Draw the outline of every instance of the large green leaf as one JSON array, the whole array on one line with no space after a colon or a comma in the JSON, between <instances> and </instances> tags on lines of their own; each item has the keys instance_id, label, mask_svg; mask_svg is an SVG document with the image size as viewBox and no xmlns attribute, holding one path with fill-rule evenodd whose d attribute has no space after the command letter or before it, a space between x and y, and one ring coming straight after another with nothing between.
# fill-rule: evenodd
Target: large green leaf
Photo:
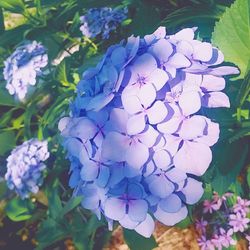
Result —
<instances>
[{"instance_id":1,"label":"large green leaf","mask_svg":"<svg viewBox=\"0 0 250 250\"><path fill-rule=\"evenodd\" d=\"M15 145L15 133L12 131L5 131L7 132L0 133L0 155L2 155L2 156L8 151L12 149Z\"/></svg>"},{"instance_id":2,"label":"large green leaf","mask_svg":"<svg viewBox=\"0 0 250 250\"><path fill-rule=\"evenodd\" d=\"M22 13L24 11L25 7L24 2L21 0L1 0L0 3L0 7L1 7L9 11L16 13Z\"/></svg>"},{"instance_id":3,"label":"large green leaf","mask_svg":"<svg viewBox=\"0 0 250 250\"><path fill-rule=\"evenodd\" d=\"M137 233L135 231L131 230L124 229L124 238L127 244L131 250L151 250L157 246L155 239L151 236L150 238L145 238Z\"/></svg>"},{"instance_id":4,"label":"large green leaf","mask_svg":"<svg viewBox=\"0 0 250 250\"><path fill-rule=\"evenodd\" d=\"M14 198L8 203L5 209L7 215L11 220L16 221L21 221L29 219L32 217L32 212L34 208L34 205L28 200L22 200L19 198Z\"/></svg>"},{"instance_id":5,"label":"large green leaf","mask_svg":"<svg viewBox=\"0 0 250 250\"><path fill-rule=\"evenodd\" d=\"M213 44L217 46L221 49L225 56L225 60L237 64L241 71L240 77L243 77L245 75L248 63L250 56L250 0L236 0L225 12L215 27L212 37Z\"/></svg>"}]
</instances>

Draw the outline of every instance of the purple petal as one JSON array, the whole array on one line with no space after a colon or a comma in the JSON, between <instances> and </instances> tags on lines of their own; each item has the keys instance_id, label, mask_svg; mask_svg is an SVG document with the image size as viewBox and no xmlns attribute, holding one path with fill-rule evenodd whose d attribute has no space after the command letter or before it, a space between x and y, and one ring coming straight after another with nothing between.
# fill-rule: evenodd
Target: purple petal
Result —
<instances>
[{"instance_id":1,"label":"purple petal","mask_svg":"<svg viewBox=\"0 0 250 250\"><path fill-rule=\"evenodd\" d=\"M127 125L127 133L130 135L135 135L143 131L145 127L146 124L145 119L145 115L143 113L139 113L139 114L131 116L128 120Z\"/></svg>"},{"instance_id":2,"label":"purple petal","mask_svg":"<svg viewBox=\"0 0 250 250\"><path fill-rule=\"evenodd\" d=\"M134 88L130 88L129 86L125 88L122 93L121 98L124 109L130 114L134 114L143 110L139 97L137 96L135 91Z\"/></svg>"},{"instance_id":3,"label":"purple petal","mask_svg":"<svg viewBox=\"0 0 250 250\"><path fill-rule=\"evenodd\" d=\"M98 95L97 95L91 99L86 108L86 110L91 110L98 111L102 109L104 107L114 98L114 94L112 93L111 93L108 95L107 95L103 93L102 93Z\"/></svg>"},{"instance_id":4,"label":"purple petal","mask_svg":"<svg viewBox=\"0 0 250 250\"><path fill-rule=\"evenodd\" d=\"M176 53L171 57L170 58L168 62L168 64L178 69L181 68L186 68L190 66L191 64L192 63L188 60L189 59L182 54L180 53Z\"/></svg>"},{"instance_id":5,"label":"purple petal","mask_svg":"<svg viewBox=\"0 0 250 250\"><path fill-rule=\"evenodd\" d=\"M192 41L194 38L194 29L192 28L187 28L183 29L175 34L171 36L171 39L182 40Z\"/></svg>"},{"instance_id":6,"label":"purple petal","mask_svg":"<svg viewBox=\"0 0 250 250\"><path fill-rule=\"evenodd\" d=\"M165 150L158 150L160 151L156 151L153 156L153 159L156 166L158 168L165 170L168 168L172 161L172 159L169 153Z\"/></svg>"},{"instance_id":7,"label":"purple petal","mask_svg":"<svg viewBox=\"0 0 250 250\"><path fill-rule=\"evenodd\" d=\"M104 205L104 210L105 216L106 216L111 219L116 220L120 220L125 216L126 210L126 204L123 200L116 198L111 197L107 199Z\"/></svg>"},{"instance_id":8,"label":"purple petal","mask_svg":"<svg viewBox=\"0 0 250 250\"><path fill-rule=\"evenodd\" d=\"M219 77L211 75L204 75L203 78L201 85L201 87L207 90L208 91L219 91L224 89L225 87L225 79L223 77Z\"/></svg>"},{"instance_id":9,"label":"purple petal","mask_svg":"<svg viewBox=\"0 0 250 250\"><path fill-rule=\"evenodd\" d=\"M109 160L120 162L125 160L125 153L128 147L128 138L125 136L116 132L111 132L110 131L103 142L102 149L102 157Z\"/></svg>"},{"instance_id":10,"label":"purple petal","mask_svg":"<svg viewBox=\"0 0 250 250\"><path fill-rule=\"evenodd\" d=\"M168 110L164 103L161 101L156 101L151 108L147 110L147 114L149 121L150 124L156 124L164 120L168 113Z\"/></svg>"},{"instance_id":11,"label":"purple petal","mask_svg":"<svg viewBox=\"0 0 250 250\"><path fill-rule=\"evenodd\" d=\"M146 219L147 212L148 208L148 205L146 201L144 200L130 200L129 203L128 214L131 220L138 222L140 222Z\"/></svg>"},{"instance_id":12,"label":"purple petal","mask_svg":"<svg viewBox=\"0 0 250 250\"><path fill-rule=\"evenodd\" d=\"M81 170L80 175L81 175L81 179L84 181L92 181L96 179L98 175L98 171L99 169L97 163L93 161L89 160L87 161L85 161L84 165Z\"/></svg>"},{"instance_id":13,"label":"purple petal","mask_svg":"<svg viewBox=\"0 0 250 250\"><path fill-rule=\"evenodd\" d=\"M185 206L181 208L178 212L174 213L168 213L164 211L158 206L156 212L154 214L155 218L159 221L168 226L172 226L176 224L185 218L187 218L186 217L188 213L187 208Z\"/></svg>"},{"instance_id":14,"label":"purple petal","mask_svg":"<svg viewBox=\"0 0 250 250\"><path fill-rule=\"evenodd\" d=\"M220 67L209 69L209 74L211 74L215 76L223 76L235 74L239 74L240 72L238 68L230 66L222 66Z\"/></svg>"},{"instance_id":15,"label":"purple petal","mask_svg":"<svg viewBox=\"0 0 250 250\"><path fill-rule=\"evenodd\" d=\"M182 202L180 198L175 194L171 194L171 195L160 201L159 206L163 211L170 213L174 213L178 212L181 208L182 206Z\"/></svg>"},{"instance_id":16,"label":"purple petal","mask_svg":"<svg viewBox=\"0 0 250 250\"><path fill-rule=\"evenodd\" d=\"M164 70L160 69L156 68L158 69L156 69L152 72L151 73L149 77L148 81L152 83L158 92L163 86L164 86L169 79L168 75Z\"/></svg>"},{"instance_id":17,"label":"purple petal","mask_svg":"<svg viewBox=\"0 0 250 250\"><path fill-rule=\"evenodd\" d=\"M202 106L206 107L213 108L223 107L230 108L230 102L228 96L222 92L210 92L206 94L202 97Z\"/></svg>"},{"instance_id":18,"label":"purple petal","mask_svg":"<svg viewBox=\"0 0 250 250\"><path fill-rule=\"evenodd\" d=\"M204 192L203 188L202 187L202 182L200 182L192 178L187 178L187 182L186 186L180 191L185 195L185 202L188 204L194 204L199 201L199 200L202 196Z\"/></svg>"},{"instance_id":19,"label":"purple petal","mask_svg":"<svg viewBox=\"0 0 250 250\"><path fill-rule=\"evenodd\" d=\"M184 141L183 145L174 157L174 163L175 167L180 169L187 173L190 173L199 176L203 175L209 166L211 162L212 158L212 154L210 149L207 145L200 143L185 141Z\"/></svg>"},{"instance_id":20,"label":"purple petal","mask_svg":"<svg viewBox=\"0 0 250 250\"><path fill-rule=\"evenodd\" d=\"M126 161L130 166L138 169L142 167L146 162L147 161L149 156L149 152L148 147L147 147L143 144L138 142L136 143L132 143L128 148L126 152L126 154L124 154L124 151L122 152L125 157Z\"/></svg>"},{"instance_id":21,"label":"purple petal","mask_svg":"<svg viewBox=\"0 0 250 250\"><path fill-rule=\"evenodd\" d=\"M203 116L195 115L187 119L183 120L179 133L179 136L185 140L189 140L194 139L203 135L207 124L206 121Z\"/></svg>"},{"instance_id":22,"label":"purple petal","mask_svg":"<svg viewBox=\"0 0 250 250\"><path fill-rule=\"evenodd\" d=\"M155 226L154 220L152 218L149 214L147 214L146 219L137 226L136 225L135 231L145 237L148 238L151 236L154 230Z\"/></svg>"},{"instance_id":23,"label":"purple petal","mask_svg":"<svg viewBox=\"0 0 250 250\"><path fill-rule=\"evenodd\" d=\"M171 44L165 39L160 39L149 48L149 52L153 54L160 62L160 63L164 63L167 62L170 56L173 52L173 48Z\"/></svg>"},{"instance_id":24,"label":"purple petal","mask_svg":"<svg viewBox=\"0 0 250 250\"><path fill-rule=\"evenodd\" d=\"M137 137L140 141L141 142L149 148L153 146L155 144L156 140L159 135L159 134L152 126L148 125L146 127L146 131L142 133L137 135Z\"/></svg>"},{"instance_id":25,"label":"purple petal","mask_svg":"<svg viewBox=\"0 0 250 250\"><path fill-rule=\"evenodd\" d=\"M143 76L149 76L152 71L157 68L157 63L155 59L152 55L148 53L144 53L144 54L138 57L135 61L132 67L132 71L134 71L140 75Z\"/></svg>"},{"instance_id":26,"label":"purple petal","mask_svg":"<svg viewBox=\"0 0 250 250\"><path fill-rule=\"evenodd\" d=\"M188 115L196 113L201 107L201 98L199 93L195 91L189 91L187 92L183 92L179 98L179 104L182 111L184 115L188 116Z\"/></svg>"},{"instance_id":27,"label":"purple petal","mask_svg":"<svg viewBox=\"0 0 250 250\"><path fill-rule=\"evenodd\" d=\"M178 44L177 42L176 50L177 52L182 54L189 58L190 58L193 53L193 46L187 41L183 41L185 40L181 41Z\"/></svg>"},{"instance_id":28,"label":"purple petal","mask_svg":"<svg viewBox=\"0 0 250 250\"><path fill-rule=\"evenodd\" d=\"M122 227L132 230L132 229L136 229L135 228L139 223L139 222L131 220L129 216L126 214L120 221L119 219L119 223L120 223Z\"/></svg>"},{"instance_id":29,"label":"purple petal","mask_svg":"<svg viewBox=\"0 0 250 250\"><path fill-rule=\"evenodd\" d=\"M155 101L156 97L156 91L153 85L151 84L145 84L141 86L140 86L137 92L137 95L140 101L144 108L147 108Z\"/></svg>"},{"instance_id":30,"label":"purple petal","mask_svg":"<svg viewBox=\"0 0 250 250\"><path fill-rule=\"evenodd\" d=\"M206 135L204 135L201 137L194 140L197 142L198 142L206 144L209 146L212 146L218 141L219 137L220 130L219 128L219 124L217 123L212 122L210 119L206 118L205 117L207 124L207 131Z\"/></svg>"},{"instance_id":31,"label":"purple petal","mask_svg":"<svg viewBox=\"0 0 250 250\"><path fill-rule=\"evenodd\" d=\"M193 55L193 59L200 61L207 62L212 58L213 54L213 48L211 44L206 42L194 41L192 42L194 50Z\"/></svg>"},{"instance_id":32,"label":"purple petal","mask_svg":"<svg viewBox=\"0 0 250 250\"><path fill-rule=\"evenodd\" d=\"M128 119L128 115L126 111L124 109L115 108L113 108L110 114L110 125L112 126L112 130L114 130L121 133L126 133L127 129L126 126Z\"/></svg>"},{"instance_id":33,"label":"purple petal","mask_svg":"<svg viewBox=\"0 0 250 250\"><path fill-rule=\"evenodd\" d=\"M174 185L163 176L158 176L160 177L155 176L155 177L149 184L149 189L152 194L161 198L164 198L170 195L174 190ZM158 184L161 183L160 185Z\"/></svg>"},{"instance_id":34,"label":"purple petal","mask_svg":"<svg viewBox=\"0 0 250 250\"><path fill-rule=\"evenodd\" d=\"M166 175L171 181L176 183L180 182L184 180L186 180L187 176L185 172L181 170L176 168L172 168L171 170L167 171Z\"/></svg>"}]
</instances>

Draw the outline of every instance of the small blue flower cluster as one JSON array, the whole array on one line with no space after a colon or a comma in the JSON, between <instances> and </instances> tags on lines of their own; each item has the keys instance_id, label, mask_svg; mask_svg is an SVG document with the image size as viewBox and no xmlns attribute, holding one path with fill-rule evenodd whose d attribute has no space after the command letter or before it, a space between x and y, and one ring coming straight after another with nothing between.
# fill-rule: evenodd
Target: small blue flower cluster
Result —
<instances>
[{"instance_id":1,"label":"small blue flower cluster","mask_svg":"<svg viewBox=\"0 0 250 250\"><path fill-rule=\"evenodd\" d=\"M49 156L47 141L40 141L36 139L32 139L27 141L13 149L10 155L7 159L7 173L5 174L5 178L8 186L11 190L15 190L18 195L23 199L28 197L30 193L37 193L41 184L42 186L43 178L43 171L46 167L43 161L47 160Z\"/></svg>"},{"instance_id":2,"label":"small blue flower cluster","mask_svg":"<svg viewBox=\"0 0 250 250\"><path fill-rule=\"evenodd\" d=\"M196 176L200 176L204 174L212 160L212 153L210 147L216 143L219 137L219 125L199 113L202 107L212 108L229 106L229 99L222 91L225 86L224 75L237 74L239 70L235 67L219 66L224 60L223 54L209 43L199 41L194 39L195 28L184 29L173 35L166 35L165 27L160 27L156 32L141 39L133 36L122 42L109 48L103 58L95 68L91 68L84 72L81 80L78 85L77 97L71 106L72 116L61 119L59 126L71 164L70 186L74 188L77 195L83 196L82 206L93 211L100 218L102 213L112 227L113 221L118 221L123 227L135 230L146 237L150 236L154 229L154 221L152 215L161 222L167 225L174 225L187 216L187 204L194 204L199 200L203 193L202 183L198 181Z\"/></svg>"},{"instance_id":3,"label":"small blue flower cluster","mask_svg":"<svg viewBox=\"0 0 250 250\"><path fill-rule=\"evenodd\" d=\"M89 38L94 38L98 35L101 34L103 39L108 39L109 37L110 32L116 29L120 23L121 23L126 19L127 15L127 8L121 9L116 8L114 9L106 7L102 7L104 8L95 8L89 9L86 15L80 17L80 18L82 25L79 30L81 30L83 35Z\"/></svg>"},{"instance_id":4,"label":"small blue flower cluster","mask_svg":"<svg viewBox=\"0 0 250 250\"><path fill-rule=\"evenodd\" d=\"M41 68L43 68L47 65L48 61L48 57L46 53L46 49L40 43L34 42L29 42L17 48L11 56L7 58L7 59L4 63L5 66L3 74L5 79L7 83L6 87L10 94L17 96L18 100L23 100L27 94L29 85L34 86L36 83L36 79L37 75L41 75Z\"/></svg>"}]
</instances>

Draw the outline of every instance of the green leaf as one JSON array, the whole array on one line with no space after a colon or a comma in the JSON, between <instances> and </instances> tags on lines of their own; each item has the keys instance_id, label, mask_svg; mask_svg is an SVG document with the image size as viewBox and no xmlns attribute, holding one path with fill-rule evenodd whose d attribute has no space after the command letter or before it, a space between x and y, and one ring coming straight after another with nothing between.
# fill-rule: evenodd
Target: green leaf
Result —
<instances>
[{"instance_id":1,"label":"green leaf","mask_svg":"<svg viewBox=\"0 0 250 250\"><path fill-rule=\"evenodd\" d=\"M14 100L14 97L9 94L2 86L0 89L0 105L7 106L17 106L17 104Z\"/></svg>"},{"instance_id":2,"label":"green leaf","mask_svg":"<svg viewBox=\"0 0 250 250\"><path fill-rule=\"evenodd\" d=\"M82 200L82 197L72 197L66 204L63 208L62 211L62 215L64 215L71 211L72 210L80 204Z\"/></svg>"},{"instance_id":3,"label":"green leaf","mask_svg":"<svg viewBox=\"0 0 250 250\"><path fill-rule=\"evenodd\" d=\"M144 2L140 1L138 1L137 11L135 16L133 19L133 21L130 26L130 32L131 34L140 35L146 35L151 33L155 31L158 27L160 23L160 14L158 9L154 8L152 8L151 4L148 4Z\"/></svg>"},{"instance_id":4,"label":"green leaf","mask_svg":"<svg viewBox=\"0 0 250 250\"><path fill-rule=\"evenodd\" d=\"M157 247L157 244L155 240L152 236L149 238L145 238L134 231L132 230L125 229L123 230L124 234L124 238L127 244L131 250L151 250L156 247Z\"/></svg>"},{"instance_id":5,"label":"green leaf","mask_svg":"<svg viewBox=\"0 0 250 250\"><path fill-rule=\"evenodd\" d=\"M0 155L2 156L8 151L14 148L16 142L15 137L15 133L12 131L5 131L7 132L0 133Z\"/></svg>"},{"instance_id":6,"label":"green leaf","mask_svg":"<svg viewBox=\"0 0 250 250\"><path fill-rule=\"evenodd\" d=\"M4 34L5 28L4 21L4 17L2 8L0 8L0 36L3 32Z\"/></svg>"},{"instance_id":7,"label":"green leaf","mask_svg":"<svg viewBox=\"0 0 250 250\"><path fill-rule=\"evenodd\" d=\"M56 187L52 187L51 189L47 190L48 201L49 207L49 213L50 217L56 220L57 219L62 217L62 204L60 198L58 194L58 191Z\"/></svg>"},{"instance_id":8,"label":"green leaf","mask_svg":"<svg viewBox=\"0 0 250 250\"><path fill-rule=\"evenodd\" d=\"M55 71L55 79L60 82L63 86L70 86L70 83L68 82L66 68L66 62L64 59L57 67Z\"/></svg>"},{"instance_id":9,"label":"green leaf","mask_svg":"<svg viewBox=\"0 0 250 250\"><path fill-rule=\"evenodd\" d=\"M239 105L241 108L247 98L248 94L249 96L250 90L250 61L249 59L248 65L248 69L243 81L240 87L240 89L238 93L236 101L238 107Z\"/></svg>"},{"instance_id":10,"label":"green leaf","mask_svg":"<svg viewBox=\"0 0 250 250\"><path fill-rule=\"evenodd\" d=\"M19 198L14 198L8 203L5 209L7 216L13 221L22 221L30 219L32 216L32 210L34 209L34 205L28 200L22 200Z\"/></svg>"},{"instance_id":11,"label":"green leaf","mask_svg":"<svg viewBox=\"0 0 250 250\"><path fill-rule=\"evenodd\" d=\"M242 78L246 72L248 63L250 56L250 1L248 0L236 0L225 12L215 27L212 37L213 44L219 47L219 48L224 54L225 60L237 64L241 71L240 77Z\"/></svg>"},{"instance_id":12,"label":"green leaf","mask_svg":"<svg viewBox=\"0 0 250 250\"><path fill-rule=\"evenodd\" d=\"M248 152L248 145L244 139L243 139L230 143L220 143L220 149L217 156L216 155L214 165L216 174L211 183L214 190L221 194L225 193L230 188L231 184L236 182L236 179L239 174L241 170L245 165Z\"/></svg>"},{"instance_id":13,"label":"green leaf","mask_svg":"<svg viewBox=\"0 0 250 250\"><path fill-rule=\"evenodd\" d=\"M25 11L25 6L23 1L21 0L4 0L0 1L0 7L1 7L11 12L18 13L23 13L24 9Z\"/></svg>"},{"instance_id":14,"label":"green leaf","mask_svg":"<svg viewBox=\"0 0 250 250\"><path fill-rule=\"evenodd\" d=\"M247 171L247 182L249 188L250 186L250 166Z\"/></svg>"}]
</instances>

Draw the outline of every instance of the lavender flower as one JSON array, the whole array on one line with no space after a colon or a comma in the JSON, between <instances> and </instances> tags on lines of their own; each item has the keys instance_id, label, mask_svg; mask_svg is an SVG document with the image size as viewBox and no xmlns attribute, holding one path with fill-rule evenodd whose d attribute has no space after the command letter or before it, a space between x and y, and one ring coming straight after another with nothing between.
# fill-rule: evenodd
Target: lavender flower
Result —
<instances>
[{"instance_id":1,"label":"lavender flower","mask_svg":"<svg viewBox=\"0 0 250 250\"><path fill-rule=\"evenodd\" d=\"M8 186L11 190L15 190L22 198L27 198L30 192L33 193L37 193L43 181L43 171L46 167L43 162L49 157L49 154L46 141L39 141L36 139L32 139L25 142L21 145L12 150L11 155L7 159L7 173L5 174L5 178Z\"/></svg>"},{"instance_id":2,"label":"lavender flower","mask_svg":"<svg viewBox=\"0 0 250 250\"><path fill-rule=\"evenodd\" d=\"M122 9L117 9L119 8L114 9L106 7L102 7L104 8L95 8L89 9L87 13L83 16L80 17L80 18L82 25L79 30L81 30L83 35L89 38L95 38L96 36L101 34L103 39L108 39L111 31L115 30L119 25L121 23L126 19L127 10L126 8Z\"/></svg>"},{"instance_id":3,"label":"lavender flower","mask_svg":"<svg viewBox=\"0 0 250 250\"><path fill-rule=\"evenodd\" d=\"M7 83L6 87L11 95L15 95L18 99L23 100L28 92L29 85L33 86L36 84L36 80L37 76L42 74L41 69L47 65L48 61L48 57L46 53L46 49L39 43L32 41L34 42L29 42L17 48L11 56L7 58L7 59L4 63L5 66L3 74L5 79Z\"/></svg>"},{"instance_id":4,"label":"lavender flower","mask_svg":"<svg viewBox=\"0 0 250 250\"><path fill-rule=\"evenodd\" d=\"M250 221L250 219L246 218L245 215L244 215L239 212L235 213L237 214L231 214L230 217L229 225L233 227L233 231L236 232L243 232L248 228L248 224Z\"/></svg>"},{"instance_id":5,"label":"lavender flower","mask_svg":"<svg viewBox=\"0 0 250 250\"><path fill-rule=\"evenodd\" d=\"M187 216L187 204L194 204L199 200L203 193L202 183L197 180L207 169L212 159L212 155L210 147L216 143L219 137L219 125L199 113L201 107L223 107L228 106L228 98L220 91L225 87L224 75L238 73L237 69L233 67L216 67L224 60L221 52L210 44L194 40L194 29L185 29L174 35L167 36L165 28L161 27L155 32L142 38L133 36L122 42L109 48L103 58L95 68L91 68L84 72L82 78L77 87L77 97L71 105L71 116L61 119L59 126L71 164L70 186L75 188L75 194L84 196L82 206L93 211L100 218L103 213L110 225L117 220L123 227L135 230L146 237L150 236L154 229L154 221L152 216L166 225L174 225Z\"/></svg>"},{"instance_id":6,"label":"lavender flower","mask_svg":"<svg viewBox=\"0 0 250 250\"><path fill-rule=\"evenodd\" d=\"M237 197L237 202L234 206L233 208L234 212L234 213L238 213L239 212L243 214L248 214L250 211L250 200L242 199L241 197Z\"/></svg>"}]
</instances>

